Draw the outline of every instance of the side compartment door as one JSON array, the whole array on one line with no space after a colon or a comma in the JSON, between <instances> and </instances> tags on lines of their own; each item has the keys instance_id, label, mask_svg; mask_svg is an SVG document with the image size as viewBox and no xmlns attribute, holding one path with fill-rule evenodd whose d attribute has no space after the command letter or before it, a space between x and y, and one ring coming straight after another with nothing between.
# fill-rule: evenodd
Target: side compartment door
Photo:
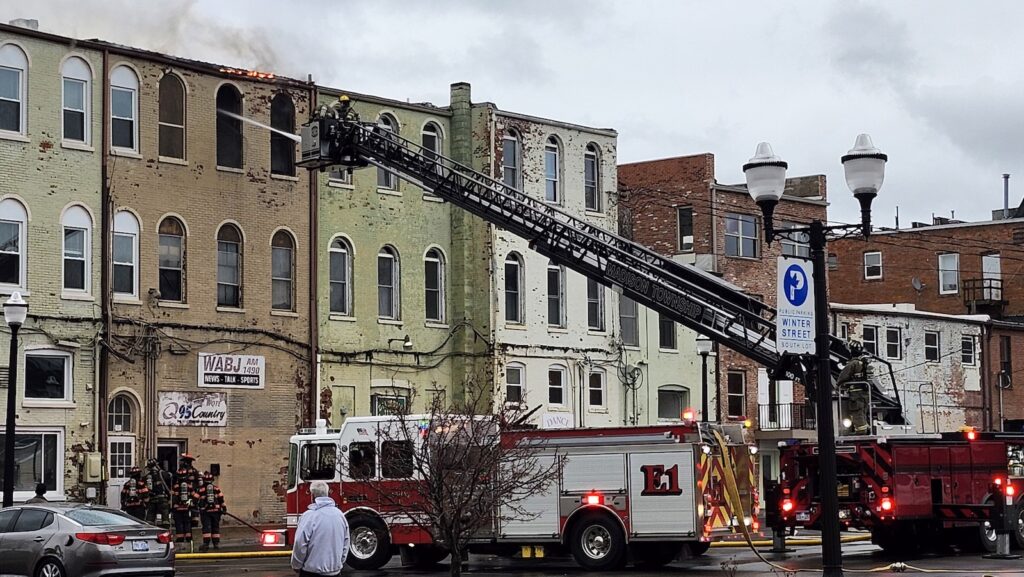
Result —
<instances>
[{"instance_id":1,"label":"side compartment door","mask_svg":"<svg viewBox=\"0 0 1024 577\"><path fill-rule=\"evenodd\" d=\"M537 537L553 537L558 535L559 527L559 513L558 508L559 482L553 480L547 490L530 495L517 504L517 508L522 510L525 516L508 508L502 508L501 515L499 536L503 538L532 536ZM540 455L536 457L538 468L542 469L550 467L554 464L555 455Z\"/></svg>"},{"instance_id":2,"label":"side compartment door","mask_svg":"<svg viewBox=\"0 0 1024 577\"><path fill-rule=\"evenodd\" d=\"M693 446L682 446L672 452L645 453L633 453L629 455L629 470L630 524L633 536L653 536L658 535L693 536L697 534Z\"/></svg>"}]
</instances>

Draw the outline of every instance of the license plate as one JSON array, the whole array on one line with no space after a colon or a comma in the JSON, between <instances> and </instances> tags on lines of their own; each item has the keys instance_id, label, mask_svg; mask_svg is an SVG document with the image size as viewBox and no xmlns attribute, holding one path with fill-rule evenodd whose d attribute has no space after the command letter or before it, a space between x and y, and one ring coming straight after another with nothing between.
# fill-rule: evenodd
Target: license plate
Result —
<instances>
[{"instance_id":1,"label":"license plate","mask_svg":"<svg viewBox=\"0 0 1024 577\"><path fill-rule=\"evenodd\" d=\"M132 550L136 552L142 552L149 551L149 543L146 541L132 541Z\"/></svg>"},{"instance_id":2,"label":"license plate","mask_svg":"<svg viewBox=\"0 0 1024 577\"><path fill-rule=\"evenodd\" d=\"M810 520L810 513L808 512L798 512L796 515L796 520L799 521L806 522Z\"/></svg>"}]
</instances>

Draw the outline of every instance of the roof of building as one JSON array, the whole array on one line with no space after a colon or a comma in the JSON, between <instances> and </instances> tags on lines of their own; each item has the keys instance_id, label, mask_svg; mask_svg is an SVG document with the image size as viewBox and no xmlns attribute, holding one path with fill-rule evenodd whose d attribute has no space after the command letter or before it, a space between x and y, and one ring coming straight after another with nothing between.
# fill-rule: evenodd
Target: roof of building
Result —
<instances>
[{"instance_id":1,"label":"roof of building","mask_svg":"<svg viewBox=\"0 0 1024 577\"><path fill-rule=\"evenodd\" d=\"M336 96L347 95L353 100L367 102L385 106L414 110L441 116L451 116L452 113L450 107L435 105L429 102L411 103L410 102L356 92L338 88L317 85L318 92L329 95Z\"/></svg>"},{"instance_id":2,"label":"roof of building","mask_svg":"<svg viewBox=\"0 0 1024 577\"><path fill-rule=\"evenodd\" d=\"M532 123L541 124L572 130L605 136L613 138L617 138L618 134L616 130L609 128L598 128L536 116L520 113L502 110L492 103L474 103L474 105L483 104L487 104L494 107L495 114L501 116L517 119Z\"/></svg>"},{"instance_id":3,"label":"roof of building","mask_svg":"<svg viewBox=\"0 0 1024 577\"><path fill-rule=\"evenodd\" d=\"M839 312L878 314L934 319L975 324L983 324L991 322L992 318L988 315L956 315L917 310L913 303L869 304L853 304L829 303L829 307L833 310Z\"/></svg>"}]
</instances>

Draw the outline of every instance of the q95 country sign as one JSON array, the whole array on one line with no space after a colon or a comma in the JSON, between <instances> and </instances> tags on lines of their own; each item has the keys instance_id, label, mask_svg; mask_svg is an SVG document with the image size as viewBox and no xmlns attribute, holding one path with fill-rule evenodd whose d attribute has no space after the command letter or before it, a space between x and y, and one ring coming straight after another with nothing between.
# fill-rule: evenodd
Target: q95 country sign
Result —
<instances>
[{"instance_id":1,"label":"q95 country sign","mask_svg":"<svg viewBox=\"0 0 1024 577\"><path fill-rule=\"evenodd\" d=\"M265 385L265 356L237 355L210 353L199 353L198 358L198 387L262 389Z\"/></svg>"}]
</instances>

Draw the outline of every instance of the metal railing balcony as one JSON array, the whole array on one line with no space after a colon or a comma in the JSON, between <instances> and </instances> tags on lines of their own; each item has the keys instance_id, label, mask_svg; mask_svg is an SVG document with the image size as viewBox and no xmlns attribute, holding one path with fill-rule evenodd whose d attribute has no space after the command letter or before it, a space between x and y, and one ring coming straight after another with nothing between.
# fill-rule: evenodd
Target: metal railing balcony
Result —
<instances>
[{"instance_id":1,"label":"metal railing balcony","mask_svg":"<svg viewBox=\"0 0 1024 577\"><path fill-rule=\"evenodd\" d=\"M813 406L800 403L776 403L774 404L759 404L759 429L765 431L792 430L816 430L815 412Z\"/></svg>"}]
</instances>

